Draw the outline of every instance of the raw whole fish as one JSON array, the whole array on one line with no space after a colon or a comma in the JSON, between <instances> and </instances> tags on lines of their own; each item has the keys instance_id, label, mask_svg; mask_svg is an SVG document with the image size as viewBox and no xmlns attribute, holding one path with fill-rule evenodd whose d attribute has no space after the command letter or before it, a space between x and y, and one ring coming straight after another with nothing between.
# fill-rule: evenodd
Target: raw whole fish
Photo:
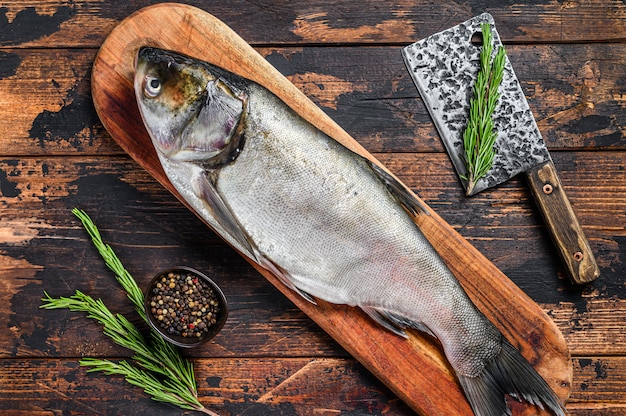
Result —
<instances>
[{"instance_id":1,"label":"raw whole fish","mask_svg":"<svg viewBox=\"0 0 626 416\"><path fill-rule=\"evenodd\" d=\"M500 416L510 413L504 398L506 394L550 410L556 415L565 415L566 411L553 391L499 331L475 306L408 214L424 214L428 211L395 179L373 163L354 153L307 122L264 87L209 64L174 53L152 48L141 48L136 61L135 92L142 117L168 178L189 204L224 238L245 255L273 273L291 288L313 302L317 299L361 308L383 326L402 336L406 327L424 331L438 338L476 415L481 416Z\"/></svg>"}]
</instances>

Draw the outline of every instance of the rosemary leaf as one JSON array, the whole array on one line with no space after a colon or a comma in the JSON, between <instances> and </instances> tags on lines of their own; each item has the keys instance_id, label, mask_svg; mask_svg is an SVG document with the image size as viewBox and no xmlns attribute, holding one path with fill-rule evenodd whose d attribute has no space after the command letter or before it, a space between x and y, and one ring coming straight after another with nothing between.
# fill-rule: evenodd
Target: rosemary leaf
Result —
<instances>
[{"instance_id":1,"label":"rosemary leaf","mask_svg":"<svg viewBox=\"0 0 626 416\"><path fill-rule=\"evenodd\" d=\"M114 362L107 360L85 358L80 361L81 365L90 367L89 371L101 371L108 375L123 375L128 383L140 387L155 400L172 404L182 408L201 412L214 416L219 416L203 406L198 400L193 365L181 355L180 350L167 342L152 329L150 340L146 339L130 321L120 314L113 314L100 299L95 299L77 290L73 296L54 298L44 291L41 308L48 309L67 309L86 313L88 318L94 319L103 326L103 333L109 337L116 343L133 351L132 364L126 361ZM148 321L143 308L144 300L143 294L136 282L125 268L110 246L104 243L99 231L88 215L83 211L74 208L73 212L81 221L106 264L114 273L117 280L126 292L142 319Z\"/></svg>"},{"instance_id":2,"label":"rosemary leaf","mask_svg":"<svg viewBox=\"0 0 626 416\"><path fill-rule=\"evenodd\" d=\"M480 68L474 85L473 96L470 102L470 111L468 124L463 134L464 154L468 174L464 178L468 181L467 192L468 197L472 194L476 184L491 169L496 152L494 145L498 134L494 130L492 116L500 96L498 89L503 77L506 53L504 47L499 47L492 62L493 45L491 29L488 23L481 23L481 29L483 36L483 42L480 57Z\"/></svg>"},{"instance_id":3,"label":"rosemary leaf","mask_svg":"<svg viewBox=\"0 0 626 416\"><path fill-rule=\"evenodd\" d=\"M89 216L84 211L74 208L72 212L82 223L91 238L94 245L104 260L109 269L113 271L117 280L127 293L129 298L133 303L138 314L147 322L143 304L144 298L142 292L130 274L123 266L121 262L110 246L104 243L99 231Z\"/></svg>"},{"instance_id":4,"label":"rosemary leaf","mask_svg":"<svg viewBox=\"0 0 626 416\"><path fill-rule=\"evenodd\" d=\"M105 262L108 268L114 272L117 280L127 293L129 298L133 303L137 312L147 324L148 322L144 309L144 298L142 292L131 275L124 267L119 259L111 247L103 241L99 231L88 214L81 210L74 208L72 212L82 223L84 227L90 236L94 245ZM163 363L163 371L169 372L171 377L178 379L188 387L192 392L197 390L192 364L183 359L176 347L168 343L156 332L152 330L152 340L155 345L153 352L158 362ZM145 365L150 365L150 362L141 362Z\"/></svg>"},{"instance_id":5,"label":"rosemary leaf","mask_svg":"<svg viewBox=\"0 0 626 416\"><path fill-rule=\"evenodd\" d=\"M121 361L117 363L108 360L85 358L80 361L80 365L91 367L87 372L101 371L108 375L119 375L124 376L127 382L143 389L145 393L149 394L154 400L176 405L183 409L203 411L204 413L216 415L212 412L206 409L202 410L203 406L192 396L185 390L181 390L179 385L164 387L164 383L153 375L146 371L136 367L125 361Z\"/></svg>"}]
</instances>

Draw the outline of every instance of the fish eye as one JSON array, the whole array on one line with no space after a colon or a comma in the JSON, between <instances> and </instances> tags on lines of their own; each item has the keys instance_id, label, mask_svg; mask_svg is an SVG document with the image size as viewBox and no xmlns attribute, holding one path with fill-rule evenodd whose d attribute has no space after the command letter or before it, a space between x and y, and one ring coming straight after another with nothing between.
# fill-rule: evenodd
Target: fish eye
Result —
<instances>
[{"instance_id":1,"label":"fish eye","mask_svg":"<svg viewBox=\"0 0 626 416\"><path fill-rule=\"evenodd\" d=\"M162 87L162 83L160 79L156 77L150 76L146 76L144 84L144 94L150 98L154 98L160 94Z\"/></svg>"}]
</instances>

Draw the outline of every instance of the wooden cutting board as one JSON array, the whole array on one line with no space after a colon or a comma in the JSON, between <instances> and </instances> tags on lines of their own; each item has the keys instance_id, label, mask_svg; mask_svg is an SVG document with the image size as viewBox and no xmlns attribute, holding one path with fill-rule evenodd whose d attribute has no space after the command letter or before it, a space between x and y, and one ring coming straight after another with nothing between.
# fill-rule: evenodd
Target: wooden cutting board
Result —
<instances>
[{"instance_id":1,"label":"wooden cutting board","mask_svg":"<svg viewBox=\"0 0 626 416\"><path fill-rule=\"evenodd\" d=\"M186 204L168 180L142 123L133 92L134 60L139 47L150 46L172 50L206 61L261 84L273 92L305 118L329 135L353 150L375 161L363 148L232 30L210 14L190 6L178 4L159 4L139 10L118 25L104 42L95 60L92 76L92 93L95 106L102 123L119 145L167 189ZM254 265L264 276L412 408L419 413L431 416L442 415L473 415L472 411L436 341L419 333L411 333L408 340L394 335L378 326L356 308L319 302L317 306L309 303L283 285L272 275ZM474 302L520 351L548 382L563 400L569 396L572 378L572 368L569 351L562 335L544 311L434 212L414 218L416 222L459 280ZM535 407L513 403L515 415L538 414Z\"/></svg>"}]
</instances>

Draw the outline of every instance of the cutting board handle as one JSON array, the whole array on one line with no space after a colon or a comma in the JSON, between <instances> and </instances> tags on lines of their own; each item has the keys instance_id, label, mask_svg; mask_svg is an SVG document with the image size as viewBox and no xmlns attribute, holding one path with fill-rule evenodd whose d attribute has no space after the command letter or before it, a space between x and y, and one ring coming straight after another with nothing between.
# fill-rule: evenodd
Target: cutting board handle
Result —
<instances>
[{"instance_id":1,"label":"cutting board handle","mask_svg":"<svg viewBox=\"0 0 626 416\"><path fill-rule=\"evenodd\" d=\"M526 172L529 182L530 188L543 216L556 246L566 266L568 274L572 283L579 284L588 283L598 278L600 274L599 268L586 237L560 181L555 167L552 161L532 167Z\"/></svg>"}]
</instances>

